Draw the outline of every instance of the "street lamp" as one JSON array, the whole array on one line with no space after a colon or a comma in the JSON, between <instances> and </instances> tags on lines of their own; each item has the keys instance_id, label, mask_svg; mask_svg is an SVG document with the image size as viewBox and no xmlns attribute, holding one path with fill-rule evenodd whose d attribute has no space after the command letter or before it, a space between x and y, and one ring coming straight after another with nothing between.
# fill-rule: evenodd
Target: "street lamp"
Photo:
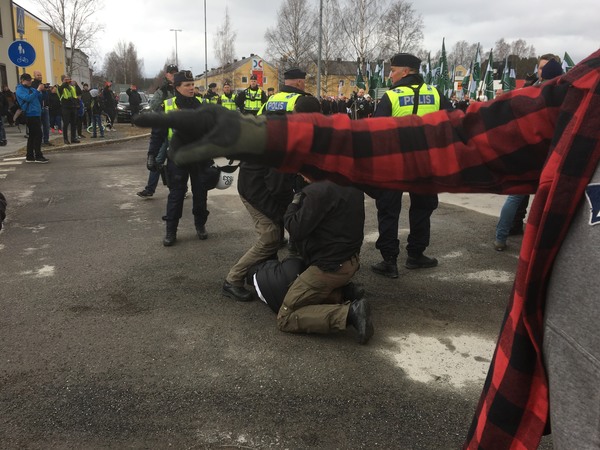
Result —
<instances>
[{"instance_id":1,"label":"street lamp","mask_svg":"<svg viewBox=\"0 0 600 450\"><path fill-rule=\"evenodd\" d=\"M208 72L207 53L207 35L206 14L206 0L204 0L204 13L205 43L205 89L208 90Z\"/></svg>"},{"instance_id":2,"label":"street lamp","mask_svg":"<svg viewBox=\"0 0 600 450\"><path fill-rule=\"evenodd\" d=\"M181 32L183 30L179 29L171 29L169 30L175 32L175 46L176 60L175 62L176 66L179 66L178 59L178 55L177 36L177 32Z\"/></svg>"}]
</instances>

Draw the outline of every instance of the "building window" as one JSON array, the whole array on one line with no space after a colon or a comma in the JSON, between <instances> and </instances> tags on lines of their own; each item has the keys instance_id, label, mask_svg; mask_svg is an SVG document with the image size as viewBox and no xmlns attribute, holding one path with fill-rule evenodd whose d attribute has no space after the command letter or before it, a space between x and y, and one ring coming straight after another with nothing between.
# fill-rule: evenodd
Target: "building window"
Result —
<instances>
[{"instance_id":1,"label":"building window","mask_svg":"<svg viewBox=\"0 0 600 450\"><path fill-rule=\"evenodd\" d=\"M52 48L51 47L52 58L55 62L56 59L55 43L51 42Z\"/></svg>"},{"instance_id":2,"label":"building window","mask_svg":"<svg viewBox=\"0 0 600 450\"><path fill-rule=\"evenodd\" d=\"M353 87L356 85L355 81L350 81L350 86Z\"/></svg>"},{"instance_id":3,"label":"building window","mask_svg":"<svg viewBox=\"0 0 600 450\"><path fill-rule=\"evenodd\" d=\"M2 86L7 85L8 85L7 72L6 67L4 64L0 64L0 78L1 84ZM1 120L2 120L1 116L0 119Z\"/></svg>"},{"instance_id":4,"label":"building window","mask_svg":"<svg viewBox=\"0 0 600 450\"><path fill-rule=\"evenodd\" d=\"M342 87L346 84L345 83L344 80L339 80L339 86Z\"/></svg>"},{"instance_id":5,"label":"building window","mask_svg":"<svg viewBox=\"0 0 600 450\"><path fill-rule=\"evenodd\" d=\"M267 81L267 77L265 75L262 80L264 85L265 84L269 81Z\"/></svg>"},{"instance_id":6,"label":"building window","mask_svg":"<svg viewBox=\"0 0 600 450\"><path fill-rule=\"evenodd\" d=\"M245 84L248 83L248 77L244 76L241 77L241 82Z\"/></svg>"}]
</instances>

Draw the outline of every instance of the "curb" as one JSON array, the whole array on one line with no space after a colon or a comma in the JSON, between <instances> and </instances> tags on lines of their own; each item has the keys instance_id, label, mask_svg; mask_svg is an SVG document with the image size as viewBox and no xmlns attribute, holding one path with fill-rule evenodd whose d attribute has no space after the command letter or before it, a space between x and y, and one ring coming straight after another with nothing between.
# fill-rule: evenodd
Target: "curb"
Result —
<instances>
[{"instance_id":1,"label":"curb","mask_svg":"<svg viewBox=\"0 0 600 450\"><path fill-rule=\"evenodd\" d=\"M85 149L93 147L97 147L134 140L150 137L151 133L147 133L134 136L112 139L88 142L88 141L77 144L70 144L68 145L63 143L59 145L55 145L52 147L42 147L43 154L57 152L57 151ZM15 153L3 155L3 157L13 157L22 156L19 154L27 151L25 146L13 151Z\"/></svg>"}]
</instances>

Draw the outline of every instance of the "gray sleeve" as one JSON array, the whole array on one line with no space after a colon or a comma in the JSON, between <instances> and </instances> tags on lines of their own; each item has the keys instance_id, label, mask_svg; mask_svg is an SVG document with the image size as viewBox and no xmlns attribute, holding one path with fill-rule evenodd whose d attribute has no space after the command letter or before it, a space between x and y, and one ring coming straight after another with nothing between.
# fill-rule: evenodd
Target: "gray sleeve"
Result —
<instances>
[{"instance_id":1,"label":"gray sleeve","mask_svg":"<svg viewBox=\"0 0 600 450\"><path fill-rule=\"evenodd\" d=\"M150 109L155 112L162 112L161 104L162 104L164 100L163 95L164 95L162 89L161 90L160 88L155 91L153 96L150 102L149 103Z\"/></svg>"}]
</instances>

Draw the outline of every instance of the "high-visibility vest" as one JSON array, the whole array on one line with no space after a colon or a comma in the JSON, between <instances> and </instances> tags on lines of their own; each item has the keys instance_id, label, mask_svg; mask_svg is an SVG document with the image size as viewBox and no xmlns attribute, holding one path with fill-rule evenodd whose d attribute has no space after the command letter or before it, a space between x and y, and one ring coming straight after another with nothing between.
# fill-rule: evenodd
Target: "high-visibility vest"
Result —
<instances>
[{"instance_id":1,"label":"high-visibility vest","mask_svg":"<svg viewBox=\"0 0 600 450\"><path fill-rule=\"evenodd\" d=\"M298 98L303 95L299 93L279 92L279 93L272 95L264 105L259 109L258 115L265 114L278 114L289 113L293 112L295 104Z\"/></svg>"},{"instance_id":2,"label":"high-visibility vest","mask_svg":"<svg viewBox=\"0 0 600 450\"><path fill-rule=\"evenodd\" d=\"M434 87L423 83L422 85L400 86L390 90L386 91L385 95L388 95L392 106L392 117L398 117L415 114L420 116L440 110L440 96L438 90Z\"/></svg>"},{"instance_id":3,"label":"high-visibility vest","mask_svg":"<svg viewBox=\"0 0 600 450\"><path fill-rule=\"evenodd\" d=\"M68 86L68 88L61 89L61 92L59 97L62 102L63 98L65 100L73 99L77 98L76 90L74 86Z\"/></svg>"},{"instance_id":4,"label":"high-visibility vest","mask_svg":"<svg viewBox=\"0 0 600 450\"><path fill-rule=\"evenodd\" d=\"M165 99L164 106L164 111L165 113L169 113L171 111L177 110L178 108L176 104L176 97L173 97L166 100ZM172 137L173 133L173 129L169 128L168 133L168 140L170 141ZM194 97L200 102L198 103L202 104L202 99L198 97Z\"/></svg>"},{"instance_id":5,"label":"high-visibility vest","mask_svg":"<svg viewBox=\"0 0 600 450\"><path fill-rule=\"evenodd\" d=\"M221 95L221 105L226 108L230 110L234 110L235 111L237 107L236 106L235 100L236 96L233 92L230 99L229 97L228 97L224 94Z\"/></svg>"},{"instance_id":6,"label":"high-visibility vest","mask_svg":"<svg viewBox=\"0 0 600 450\"><path fill-rule=\"evenodd\" d=\"M245 91L245 95L244 110L249 111L257 111L261 109L262 103L262 91L259 87L255 90L251 90L249 87Z\"/></svg>"},{"instance_id":7,"label":"high-visibility vest","mask_svg":"<svg viewBox=\"0 0 600 450\"><path fill-rule=\"evenodd\" d=\"M218 103L219 95L214 95L210 97L204 97L204 101L205 103L216 104Z\"/></svg>"}]
</instances>

